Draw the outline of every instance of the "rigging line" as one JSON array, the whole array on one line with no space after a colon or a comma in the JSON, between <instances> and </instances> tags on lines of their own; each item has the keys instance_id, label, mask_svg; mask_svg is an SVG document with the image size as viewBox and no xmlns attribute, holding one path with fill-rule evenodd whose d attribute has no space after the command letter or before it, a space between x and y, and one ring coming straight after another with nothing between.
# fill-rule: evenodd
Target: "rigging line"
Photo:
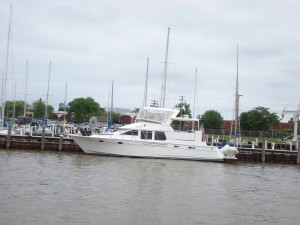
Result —
<instances>
[{"instance_id":1,"label":"rigging line","mask_svg":"<svg viewBox=\"0 0 300 225\"><path fill-rule=\"evenodd\" d=\"M290 106L291 103L293 98L294 98L299 90L300 85L298 85L293 93L289 99L285 107L283 108L285 109L289 106Z\"/></svg>"}]
</instances>

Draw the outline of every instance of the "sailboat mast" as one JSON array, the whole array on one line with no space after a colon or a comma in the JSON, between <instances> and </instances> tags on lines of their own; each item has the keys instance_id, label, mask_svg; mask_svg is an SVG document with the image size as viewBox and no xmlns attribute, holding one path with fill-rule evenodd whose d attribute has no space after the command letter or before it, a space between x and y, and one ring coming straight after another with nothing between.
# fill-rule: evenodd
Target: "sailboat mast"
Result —
<instances>
[{"instance_id":1,"label":"sailboat mast","mask_svg":"<svg viewBox=\"0 0 300 225\"><path fill-rule=\"evenodd\" d=\"M48 105L49 91L50 78L51 66L51 62L50 60L49 68L48 83L47 91L47 95L45 109L44 124L45 126L46 122L47 116Z\"/></svg>"},{"instance_id":2,"label":"sailboat mast","mask_svg":"<svg viewBox=\"0 0 300 225\"><path fill-rule=\"evenodd\" d=\"M113 121L112 123L113 117L112 119L113 105L113 92L114 80L112 83L111 99L111 103L110 116L109 124L108 128L111 129L112 127Z\"/></svg>"},{"instance_id":3,"label":"sailboat mast","mask_svg":"<svg viewBox=\"0 0 300 225\"><path fill-rule=\"evenodd\" d=\"M28 59L26 62L26 72L25 87L24 102L24 112L23 116L25 119L26 115L26 108L27 106L26 107L27 102L26 104L27 100L27 96L28 86L28 81L27 83L28 79Z\"/></svg>"},{"instance_id":4,"label":"sailboat mast","mask_svg":"<svg viewBox=\"0 0 300 225\"><path fill-rule=\"evenodd\" d=\"M67 81L66 83L65 90L65 94L64 107L64 121L65 121L66 107L67 91Z\"/></svg>"},{"instance_id":5,"label":"sailboat mast","mask_svg":"<svg viewBox=\"0 0 300 225\"><path fill-rule=\"evenodd\" d=\"M143 106L146 107L147 105L147 92L148 80L148 76L149 62L149 58L147 58L147 66L146 73L145 86L144 95L144 99Z\"/></svg>"},{"instance_id":6,"label":"sailboat mast","mask_svg":"<svg viewBox=\"0 0 300 225\"><path fill-rule=\"evenodd\" d=\"M195 76L195 82L194 91L194 95L193 110L193 120L195 117L195 111L196 97L196 90L197 86L196 88L197 80L197 69L196 67ZM192 130L194 130L194 120L192 123Z\"/></svg>"},{"instance_id":7,"label":"sailboat mast","mask_svg":"<svg viewBox=\"0 0 300 225\"><path fill-rule=\"evenodd\" d=\"M161 100L161 107L163 108L165 107L165 103L166 87L167 70L168 60L169 43L169 38L170 28L168 27L167 41L166 48L165 58L164 67L164 78L162 87Z\"/></svg>"},{"instance_id":8,"label":"sailboat mast","mask_svg":"<svg viewBox=\"0 0 300 225\"><path fill-rule=\"evenodd\" d=\"M10 44L11 30L12 10L12 5L10 5L10 14L8 30L7 43L6 60L5 71L2 83L2 104L1 121L1 128L3 131L4 115L5 110L6 94L7 79L8 75L8 59L10 48L9 49Z\"/></svg>"},{"instance_id":9,"label":"sailboat mast","mask_svg":"<svg viewBox=\"0 0 300 225\"><path fill-rule=\"evenodd\" d=\"M237 48L237 71L236 82L236 86L235 103L235 121L234 126L235 124L234 129L234 136L236 139L237 135L238 128L238 124L239 118L238 120L239 110L239 79L238 81L239 75L239 69L238 52L238 45ZM235 141L234 142L235 144Z\"/></svg>"}]
</instances>

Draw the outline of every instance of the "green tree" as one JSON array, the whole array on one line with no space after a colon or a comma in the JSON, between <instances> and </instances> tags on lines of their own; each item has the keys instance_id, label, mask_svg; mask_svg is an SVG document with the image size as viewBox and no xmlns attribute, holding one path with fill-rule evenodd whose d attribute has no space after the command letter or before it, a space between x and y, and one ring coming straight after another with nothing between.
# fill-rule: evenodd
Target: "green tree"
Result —
<instances>
[{"instance_id":1,"label":"green tree","mask_svg":"<svg viewBox=\"0 0 300 225\"><path fill-rule=\"evenodd\" d=\"M181 102L177 104L174 107L179 109L180 110L177 116L178 117L180 117L184 115L188 115L189 118L191 118L191 115L190 104L189 104L185 102ZM187 129L188 125L188 124L178 121L173 121L172 123L172 127L174 127L176 129L181 129L179 130L186 129Z\"/></svg>"},{"instance_id":2,"label":"green tree","mask_svg":"<svg viewBox=\"0 0 300 225\"><path fill-rule=\"evenodd\" d=\"M191 117L191 113L190 104L189 104L185 102L182 103L181 101L180 103L176 104L175 107L176 108L180 109L180 111L178 115L177 116L181 117L181 115L188 115L190 119Z\"/></svg>"},{"instance_id":3,"label":"green tree","mask_svg":"<svg viewBox=\"0 0 300 225\"><path fill-rule=\"evenodd\" d=\"M136 109L131 110L131 113L138 113L139 112L139 108L134 108Z\"/></svg>"},{"instance_id":4,"label":"green tree","mask_svg":"<svg viewBox=\"0 0 300 225\"><path fill-rule=\"evenodd\" d=\"M32 108L33 114L35 118L42 118L40 119L44 118L45 114L45 111L46 103L42 101L41 97L40 99L34 102L33 101ZM47 113L48 117L47 118L51 117L52 113L53 115L54 108L50 105L48 105L47 109Z\"/></svg>"},{"instance_id":5,"label":"green tree","mask_svg":"<svg viewBox=\"0 0 300 225\"><path fill-rule=\"evenodd\" d=\"M23 116L24 114L24 101L19 100L17 101L6 101L5 106L5 116L12 117L14 115L16 116L14 117ZM27 106L28 109L28 104L26 104Z\"/></svg>"},{"instance_id":6,"label":"green tree","mask_svg":"<svg viewBox=\"0 0 300 225\"><path fill-rule=\"evenodd\" d=\"M68 110L68 115L74 115L74 121L79 122L83 122L88 121L91 116L99 115L103 115L104 111L104 109L100 107L99 103L95 102L95 101L93 98L89 97L85 98L77 98L68 103L68 107L67 112Z\"/></svg>"},{"instance_id":7,"label":"green tree","mask_svg":"<svg viewBox=\"0 0 300 225\"><path fill-rule=\"evenodd\" d=\"M119 123L120 121L121 114L119 113L113 113L112 115L113 119L113 123Z\"/></svg>"},{"instance_id":8,"label":"green tree","mask_svg":"<svg viewBox=\"0 0 300 225\"><path fill-rule=\"evenodd\" d=\"M241 113L240 117L240 121L241 129L245 130L254 131L266 131L268 130L270 125L275 125L279 123L279 116L274 113L270 113L268 108L263 107L259 106L247 112L245 112Z\"/></svg>"},{"instance_id":9,"label":"green tree","mask_svg":"<svg viewBox=\"0 0 300 225\"><path fill-rule=\"evenodd\" d=\"M207 110L202 116L200 120L201 124L203 124L205 128L209 128L211 129L216 128L220 128L223 122L223 118L220 113L214 110Z\"/></svg>"}]
</instances>

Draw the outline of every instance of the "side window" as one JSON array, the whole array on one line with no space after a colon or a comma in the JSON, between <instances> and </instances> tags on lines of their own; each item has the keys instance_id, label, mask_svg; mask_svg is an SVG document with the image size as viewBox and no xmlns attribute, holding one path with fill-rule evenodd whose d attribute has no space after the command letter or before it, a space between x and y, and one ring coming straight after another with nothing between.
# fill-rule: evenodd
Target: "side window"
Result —
<instances>
[{"instance_id":1,"label":"side window","mask_svg":"<svg viewBox=\"0 0 300 225\"><path fill-rule=\"evenodd\" d=\"M125 135L132 135L137 136L138 135L138 131L136 130L132 130L128 131L122 134Z\"/></svg>"},{"instance_id":2,"label":"side window","mask_svg":"<svg viewBox=\"0 0 300 225\"><path fill-rule=\"evenodd\" d=\"M166 140L166 137L164 132L155 132L155 140Z\"/></svg>"},{"instance_id":3,"label":"side window","mask_svg":"<svg viewBox=\"0 0 300 225\"><path fill-rule=\"evenodd\" d=\"M152 131L141 131L141 139L150 139L151 141L152 137Z\"/></svg>"}]
</instances>

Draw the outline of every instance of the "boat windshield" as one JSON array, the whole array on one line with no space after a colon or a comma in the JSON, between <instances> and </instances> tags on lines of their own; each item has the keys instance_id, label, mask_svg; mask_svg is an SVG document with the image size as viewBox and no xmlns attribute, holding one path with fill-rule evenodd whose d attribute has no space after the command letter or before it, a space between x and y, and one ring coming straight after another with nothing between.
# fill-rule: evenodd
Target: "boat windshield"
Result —
<instances>
[{"instance_id":1,"label":"boat windshield","mask_svg":"<svg viewBox=\"0 0 300 225\"><path fill-rule=\"evenodd\" d=\"M154 108L141 108L136 118L137 121L145 121L157 123L164 123L172 117L174 113L174 110L169 110Z\"/></svg>"}]
</instances>

